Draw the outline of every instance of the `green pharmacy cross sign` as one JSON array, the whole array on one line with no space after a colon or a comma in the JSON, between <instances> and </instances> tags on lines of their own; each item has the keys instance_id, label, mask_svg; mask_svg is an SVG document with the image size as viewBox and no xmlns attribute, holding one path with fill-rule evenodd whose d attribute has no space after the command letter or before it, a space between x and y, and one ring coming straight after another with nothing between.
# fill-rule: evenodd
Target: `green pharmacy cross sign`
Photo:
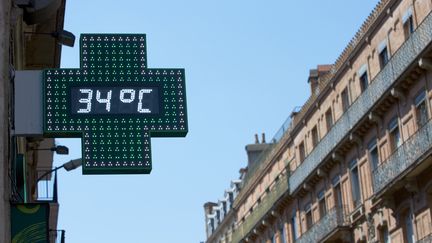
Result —
<instances>
[{"instance_id":1,"label":"green pharmacy cross sign","mask_svg":"<svg viewBox=\"0 0 432 243\"><path fill-rule=\"evenodd\" d=\"M147 69L146 48L146 39L144 34L82 34L80 40L80 55L81 61L79 69L54 69L44 70L44 135L55 137L82 137L82 144L83 174L114 174L137 173L150 173L152 167L150 137L185 137L188 130L187 119L184 69Z\"/></svg>"}]
</instances>

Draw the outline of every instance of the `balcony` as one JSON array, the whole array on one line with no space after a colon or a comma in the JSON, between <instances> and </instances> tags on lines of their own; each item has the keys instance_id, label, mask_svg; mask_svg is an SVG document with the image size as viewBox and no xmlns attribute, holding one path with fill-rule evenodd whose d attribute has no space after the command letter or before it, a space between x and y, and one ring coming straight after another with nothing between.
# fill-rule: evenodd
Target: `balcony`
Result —
<instances>
[{"instance_id":1,"label":"balcony","mask_svg":"<svg viewBox=\"0 0 432 243\"><path fill-rule=\"evenodd\" d=\"M53 229L57 228L59 210L59 206L57 198L57 173L55 170L53 173L51 168L37 168L37 179L38 177L37 186L37 196L36 201L42 203L49 203L49 219L48 221L49 225L49 229Z\"/></svg>"},{"instance_id":2,"label":"balcony","mask_svg":"<svg viewBox=\"0 0 432 243\"><path fill-rule=\"evenodd\" d=\"M349 223L349 217L345 214L346 210L345 205L340 207L335 207L329 210L326 215L317 222L307 231L300 236L296 241L296 243L302 243L319 242L330 236L331 233L336 233L339 228L348 227Z\"/></svg>"},{"instance_id":3,"label":"balcony","mask_svg":"<svg viewBox=\"0 0 432 243\"><path fill-rule=\"evenodd\" d=\"M397 50L388 63L374 79L371 83L369 88L364 91L335 124L329 132L306 158L302 163L292 174L289 181L291 192L297 191L307 177L319 166L353 129L372 109L375 104L385 95L400 77L428 46L432 40L432 16L430 13L418 27L408 40Z\"/></svg>"},{"instance_id":4,"label":"balcony","mask_svg":"<svg viewBox=\"0 0 432 243\"><path fill-rule=\"evenodd\" d=\"M400 146L396 149L394 153L375 170L373 172L373 186L375 194L379 193L385 188L393 181L402 173L408 168L419 160L427 151L431 149L432 145L432 120L430 120L414 134L410 137Z\"/></svg>"},{"instance_id":5,"label":"balcony","mask_svg":"<svg viewBox=\"0 0 432 243\"><path fill-rule=\"evenodd\" d=\"M287 174L281 174L278 180L274 182L274 186L272 187L261 201L245 219L243 223L238 226L233 233L232 240L233 243L238 243L247 236L257 226L265 219L265 217L280 198L286 193L287 193L289 188Z\"/></svg>"},{"instance_id":6,"label":"balcony","mask_svg":"<svg viewBox=\"0 0 432 243\"><path fill-rule=\"evenodd\" d=\"M432 242L432 234L430 234L421 239L416 242L418 243L428 243Z\"/></svg>"}]
</instances>

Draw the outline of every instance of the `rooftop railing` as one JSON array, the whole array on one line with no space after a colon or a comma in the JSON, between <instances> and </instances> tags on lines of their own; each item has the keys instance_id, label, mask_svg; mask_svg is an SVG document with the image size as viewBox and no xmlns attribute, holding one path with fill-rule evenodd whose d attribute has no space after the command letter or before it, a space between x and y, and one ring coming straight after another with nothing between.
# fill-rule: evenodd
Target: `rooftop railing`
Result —
<instances>
[{"instance_id":1,"label":"rooftop railing","mask_svg":"<svg viewBox=\"0 0 432 243\"><path fill-rule=\"evenodd\" d=\"M347 211L347 206L337 206L339 207L334 207L327 212L324 216L309 229L298 238L295 242L298 243L302 243L319 242L339 227L349 226L349 217L345 214Z\"/></svg>"},{"instance_id":2,"label":"rooftop railing","mask_svg":"<svg viewBox=\"0 0 432 243\"><path fill-rule=\"evenodd\" d=\"M402 173L409 167L417 161L423 155L432 148L432 119L425 123L418 131L411 136L391 154L388 159L379 165L373 172L373 182L374 194L378 193L384 189Z\"/></svg>"},{"instance_id":3,"label":"rooftop railing","mask_svg":"<svg viewBox=\"0 0 432 243\"><path fill-rule=\"evenodd\" d=\"M243 180L243 185L246 185L247 183L250 179L259 169L264 167L269 161L270 160L268 160L271 154L271 152L278 143L282 138L292 127L292 120L290 115L284 122L273 137L268 144L268 147L263 151L261 153L255 161L248 168L247 174ZM298 107L296 107L293 111L293 112L297 112Z\"/></svg>"},{"instance_id":4,"label":"rooftop railing","mask_svg":"<svg viewBox=\"0 0 432 243\"><path fill-rule=\"evenodd\" d=\"M369 88L364 91L335 124L329 132L322 139L312 151L293 173L289 179L290 189L294 192L301 186L304 181L324 160L351 131L354 126L364 117L368 114L380 98L387 92L403 73L411 64L432 41L432 16L430 13L418 27L406 42L396 51L387 64L377 75L370 84Z\"/></svg>"}]
</instances>

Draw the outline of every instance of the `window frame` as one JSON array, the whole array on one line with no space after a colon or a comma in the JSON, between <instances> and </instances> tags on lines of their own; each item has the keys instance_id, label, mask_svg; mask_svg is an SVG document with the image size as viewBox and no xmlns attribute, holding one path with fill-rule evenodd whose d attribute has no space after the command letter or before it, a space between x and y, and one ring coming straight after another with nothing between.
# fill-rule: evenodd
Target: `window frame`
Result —
<instances>
[{"instance_id":1,"label":"window frame","mask_svg":"<svg viewBox=\"0 0 432 243\"><path fill-rule=\"evenodd\" d=\"M343 200L342 189L340 183L340 175L337 175L332 178L332 185L334 194L333 197L334 195L333 201L334 199L334 205L337 207L341 207L345 204L343 204Z\"/></svg>"},{"instance_id":2,"label":"window frame","mask_svg":"<svg viewBox=\"0 0 432 243\"><path fill-rule=\"evenodd\" d=\"M346 87L342 90L341 95L341 103L343 112L345 112L349 109L350 105L350 103L349 92L348 87Z\"/></svg>"},{"instance_id":3,"label":"window frame","mask_svg":"<svg viewBox=\"0 0 432 243\"><path fill-rule=\"evenodd\" d=\"M403 229L404 241L405 239L408 243L412 243L416 242L416 239L414 221L413 216L410 209L408 210L406 210L405 213L402 214L403 225ZM411 235L408 234L408 223L410 227Z\"/></svg>"},{"instance_id":4,"label":"window frame","mask_svg":"<svg viewBox=\"0 0 432 243\"><path fill-rule=\"evenodd\" d=\"M323 190L319 191L317 195L318 207L320 218L322 218L326 215L328 210L327 209L327 204L325 196L325 189L321 189ZM323 208L321 207L324 206ZM322 204L323 202L323 206ZM322 210L323 209L325 210Z\"/></svg>"},{"instance_id":5,"label":"window frame","mask_svg":"<svg viewBox=\"0 0 432 243\"><path fill-rule=\"evenodd\" d=\"M406 41L412 34L415 30L413 14L413 6L411 5L405 12L402 16L402 25L405 38Z\"/></svg>"},{"instance_id":6,"label":"window frame","mask_svg":"<svg viewBox=\"0 0 432 243\"><path fill-rule=\"evenodd\" d=\"M389 121L388 125L388 129L390 138L390 144L391 152L395 151L402 143L401 134L399 126L399 120L397 116L395 116ZM398 136L398 140L399 141L395 142L395 133L397 131Z\"/></svg>"},{"instance_id":7,"label":"window frame","mask_svg":"<svg viewBox=\"0 0 432 243\"><path fill-rule=\"evenodd\" d=\"M420 128L426 124L429 119L429 115L427 97L427 93L425 89L423 88L415 95L414 100L415 111L416 121L418 128ZM422 113L423 114L419 108L420 106L424 106L425 112L426 117L421 117Z\"/></svg>"},{"instance_id":8,"label":"window frame","mask_svg":"<svg viewBox=\"0 0 432 243\"><path fill-rule=\"evenodd\" d=\"M304 141L302 141L299 145L298 147L299 151L299 155L300 163L301 163L305 160L306 156L306 149Z\"/></svg>"},{"instance_id":9,"label":"window frame","mask_svg":"<svg viewBox=\"0 0 432 243\"><path fill-rule=\"evenodd\" d=\"M312 145L314 147L316 147L319 142L320 142L320 138L318 133L318 129L316 125L311 129Z\"/></svg>"},{"instance_id":10,"label":"window frame","mask_svg":"<svg viewBox=\"0 0 432 243\"><path fill-rule=\"evenodd\" d=\"M354 207L355 208L357 208L360 204L361 206L362 198L361 183L360 178L361 180L360 172L358 167L358 163L357 159L352 159L349 164L351 189L352 193L352 199ZM356 183L354 183L354 174L356 179ZM356 171L355 173L353 172Z\"/></svg>"},{"instance_id":11,"label":"window frame","mask_svg":"<svg viewBox=\"0 0 432 243\"><path fill-rule=\"evenodd\" d=\"M280 223L278 228L280 237L279 238L280 242L283 243L287 243L287 238L288 240L287 235L286 228L284 224L285 223Z\"/></svg>"},{"instance_id":12,"label":"window frame","mask_svg":"<svg viewBox=\"0 0 432 243\"><path fill-rule=\"evenodd\" d=\"M383 69L390 59L390 55L388 45L388 39L386 39L380 42L377 48L379 63L381 69Z\"/></svg>"},{"instance_id":13,"label":"window frame","mask_svg":"<svg viewBox=\"0 0 432 243\"><path fill-rule=\"evenodd\" d=\"M368 146L368 157L371 167L371 171L373 171L377 169L380 163L380 159L378 147L377 143L377 139L378 138L374 137L369 141ZM373 151L376 151L376 162L375 162L373 157L372 154Z\"/></svg>"},{"instance_id":14,"label":"window frame","mask_svg":"<svg viewBox=\"0 0 432 243\"><path fill-rule=\"evenodd\" d=\"M361 92L363 92L367 89L369 85L369 81L368 70L367 64L363 64L359 69L357 72Z\"/></svg>"},{"instance_id":15,"label":"window frame","mask_svg":"<svg viewBox=\"0 0 432 243\"><path fill-rule=\"evenodd\" d=\"M297 215L295 209L291 215L290 222L291 227L291 232L292 240L295 241L299 238L297 223Z\"/></svg>"},{"instance_id":16,"label":"window frame","mask_svg":"<svg viewBox=\"0 0 432 243\"><path fill-rule=\"evenodd\" d=\"M325 113L325 117L326 123L327 133L329 132L334 124L334 122L332 110L330 106ZM329 121L330 119L330 123Z\"/></svg>"},{"instance_id":17,"label":"window frame","mask_svg":"<svg viewBox=\"0 0 432 243\"><path fill-rule=\"evenodd\" d=\"M310 202L305 205L304 209L306 224L306 231L311 229L312 228L314 223L313 219L312 210L312 206L311 202Z\"/></svg>"}]
</instances>

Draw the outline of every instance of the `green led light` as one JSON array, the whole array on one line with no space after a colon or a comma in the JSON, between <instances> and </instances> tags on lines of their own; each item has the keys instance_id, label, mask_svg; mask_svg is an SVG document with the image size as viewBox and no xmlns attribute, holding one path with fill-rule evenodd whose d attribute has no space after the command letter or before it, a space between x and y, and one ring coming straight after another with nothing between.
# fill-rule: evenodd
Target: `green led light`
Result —
<instances>
[{"instance_id":1,"label":"green led light","mask_svg":"<svg viewBox=\"0 0 432 243\"><path fill-rule=\"evenodd\" d=\"M80 40L80 48L81 62L80 69L52 69L44 71L44 135L55 137L82 137L83 167L83 174L150 173L152 167L150 137L181 137L186 135L188 130L186 110L185 77L183 69L147 69L145 34L83 34Z\"/></svg>"}]
</instances>

